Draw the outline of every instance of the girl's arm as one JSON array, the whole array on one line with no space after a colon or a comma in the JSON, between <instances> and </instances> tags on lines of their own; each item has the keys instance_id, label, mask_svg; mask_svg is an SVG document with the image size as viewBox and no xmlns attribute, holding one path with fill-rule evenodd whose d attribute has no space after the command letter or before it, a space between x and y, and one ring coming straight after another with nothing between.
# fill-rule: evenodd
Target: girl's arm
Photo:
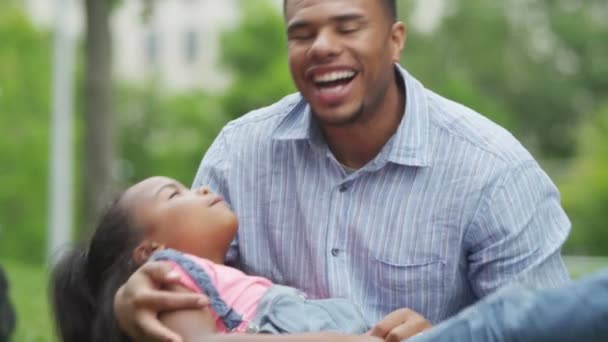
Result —
<instances>
[{"instance_id":1,"label":"girl's arm","mask_svg":"<svg viewBox=\"0 0 608 342\"><path fill-rule=\"evenodd\" d=\"M211 314L209 306L198 309L188 309L161 313L158 318L164 325L182 337L182 342L199 341L207 341L209 337L217 332L214 319ZM167 289L172 292L191 293L193 292L181 285L173 284Z\"/></svg>"},{"instance_id":2,"label":"girl's arm","mask_svg":"<svg viewBox=\"0 0 608 342\"><path fill-rule=\"evenodd\" d=\"M184 310L162 313L160 316L160 321L173 331L182 337L182 342L294 342L317 342L321 341L344 342L378 342L383 340L371 336L361 335L349 335L333 333L316 333L292 335L240 334L217 334L215 322L208 307L202 309L190 310ZM192 292L181 285L174 285L168 290L176 292Z\"/></svg>"}]
</instances>

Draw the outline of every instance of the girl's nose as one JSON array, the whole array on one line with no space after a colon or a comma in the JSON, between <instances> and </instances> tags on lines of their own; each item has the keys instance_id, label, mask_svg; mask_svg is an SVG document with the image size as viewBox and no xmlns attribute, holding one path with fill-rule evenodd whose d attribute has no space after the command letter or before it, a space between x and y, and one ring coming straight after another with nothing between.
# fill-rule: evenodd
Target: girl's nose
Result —
<instances>
[{"instance_id":1,"label":"girl's nose","mask_svg":"<svg viewBox=\"0 0 608 342\"><path fill-rule=\"evenodd\" d=\"M208 187L204 186L200 188L196 191L197 194L202 195L207 195L211 192Z\"/></svg>"}]
</instances>

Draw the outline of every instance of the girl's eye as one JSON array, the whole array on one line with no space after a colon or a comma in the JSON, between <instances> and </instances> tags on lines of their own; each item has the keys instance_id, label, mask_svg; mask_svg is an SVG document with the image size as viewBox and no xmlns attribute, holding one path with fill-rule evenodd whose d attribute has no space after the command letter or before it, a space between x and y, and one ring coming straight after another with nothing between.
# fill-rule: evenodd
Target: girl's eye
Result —
<instances>
[{"instance_id":1,"label":"girl's eye","mask_svg":"<svg viewBox=\"0 0 608 342\"><path fill-rule=\"evenodd\" d=\"M178 195L179 195L179 191L174 191L169 197L169 199L171 199Z\"/></svg>"}]
</instances>

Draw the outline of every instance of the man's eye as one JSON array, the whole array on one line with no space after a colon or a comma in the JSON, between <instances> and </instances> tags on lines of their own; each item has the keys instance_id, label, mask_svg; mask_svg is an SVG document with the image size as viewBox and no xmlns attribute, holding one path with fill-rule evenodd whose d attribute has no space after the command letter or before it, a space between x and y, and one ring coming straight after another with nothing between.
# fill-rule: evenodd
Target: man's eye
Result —
<instances>
[{"instance_id":1,"label":"man's eye","mask_svg":"<svg viewBox=\"0 0 608 342\"><path fill-rule=\"evenodd\" d=\"M300 41L307 40L311 39L313 35L311 32L302 30L303 31L296 31L292 33L290 33L288 38L291 40L296 40Z\"/></svg>"},{"instance_id":2,"label":"man's eye","mask_svg":"<svg viewBox=\"0 0 608 342\"><path fill-rule=\"evenodd\" d=\"M296 35L298 36L293 36L292 38L293 40L297 40L302 41L310 39L310 36L306 35Z\"/></svg>"},{"instance_id":3,"label":"man's eye","mask_svg":"<svg viewBox=\"0 0 608 342\"><path fill-rule=\"evenodd\" d=\"M349 25L345 26L342 26L338 28L338 31L341 33L352 33L357 31L358 29L358 27L354 25Z\"/></svg>"}]
</instances>

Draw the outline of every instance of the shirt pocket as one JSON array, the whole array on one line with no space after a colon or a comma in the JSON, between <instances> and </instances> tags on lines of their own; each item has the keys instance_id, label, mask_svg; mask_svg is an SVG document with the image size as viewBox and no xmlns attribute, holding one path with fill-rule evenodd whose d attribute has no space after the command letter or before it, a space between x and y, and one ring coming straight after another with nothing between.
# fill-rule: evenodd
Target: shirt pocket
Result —
<instances>
[{"instance_id":1,"label":"shirt pocket","mask_svg":"<svg viewBox=\"0 0 608 342\"><path fill-rule=\"evenodd\" d=\"M437 255L430 255L422 253L408 255L404 258L397 260L380 255L370 257L370 263L371 277L370 284L374 290L370 291L376 295L373 304L377 310L385 315L400 308L409 308L421 314L431 321L433 320L433 314L443 302L443 298L445 290L445 268L446 262Z\"/></svg>"}]
</instances>

